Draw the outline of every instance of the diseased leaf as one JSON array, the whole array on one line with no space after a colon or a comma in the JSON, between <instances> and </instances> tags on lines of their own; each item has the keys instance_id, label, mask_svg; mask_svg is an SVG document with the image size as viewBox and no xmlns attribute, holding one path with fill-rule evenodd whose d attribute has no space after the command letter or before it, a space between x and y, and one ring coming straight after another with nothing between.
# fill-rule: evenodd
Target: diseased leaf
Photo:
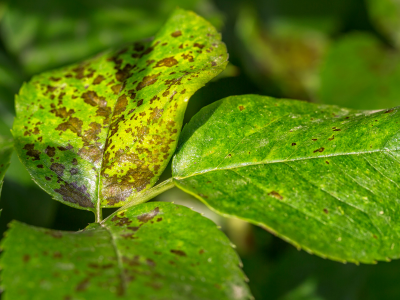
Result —
<instances>
[{"instance_id":1,"label":"diseased leaf","mask_svg":"<svg viewBox=\"0 0 400 300\"><path fill-rule=\"evenodd\" d=\"M318 97L321 102L327 104L334 104L356 109L381 109L400 105L400 88L397 83L400 79L400 66L399 68L400 56L395 52L386 46L374 36L366 33L351 33L339 39L332 44L325 57L320 70L320 85L318 93Z\"/></svg>"},{"instance_id":2,"label":"diseased leaf","mask_svg":"<svg viewBox=\"0 0 400 300\"><path fill-rule=\"evenodd\" d=\"M215 300L250 299L250 293L244 281L245 277L239 266L240 261L226 236L209 220L185 207L167 203L153 202L136 206L113 215L101 224L95 224L82 231L76 233L51 230L29 226L18 222L13 222L2 244L4 251L1 258L2 276L2 285L5 290L3 299L50 299L77 299L194 299Z\"/></svg>"},{"instance_id":3,"label":"diseased leaf","mask_svg":"<svg viewBox=\"0 0 400 300\"><path fill-rule=\"evenodd\" d=\"M57 200L74 207L100 212L100 207L113 207L120 206L138 193L153 186L164 169L175 149L187 103L191 95L208 81L223 70L227 62L226 46L220 41L220 36L208 22L193 13L178 9L152 41L129 45L122 49L109 52L75 65L36 76L27 84L23 86L16 100L17 114L13 132L18 153L36 182Z\"/></svg>"},{"instance_id":4,"label":"diseased leaf","mask_svg":"<svg viewBox=\"0 0 400 300\"><path fill-rule=\"evenodd\" d=\"M173 173L175 184L186 192L194 195L219 213L239 217L267 229L298 247L322 256L341 261L372 263L376 260L386 260L400 257L400 210L399 193L400 175L399 133L400 109L396 108L378 111L358 111L297 101L279 100L263 96L247 95L226 98L206 107L196 115L183 131L177 153L173 161Z\"/></svg>"},{"instance_id":5,"label":"diseased leaf","mask_svg":"<svg viewBox=\"0 0 400 300\"><path fill-rule=\"evenodd\" d=\"M11 140L4 138L0 135L0 197L3 183L3 180L8 167L10 163L11 156L13 149L13 144Z\"/></svg>"}]
</instances>

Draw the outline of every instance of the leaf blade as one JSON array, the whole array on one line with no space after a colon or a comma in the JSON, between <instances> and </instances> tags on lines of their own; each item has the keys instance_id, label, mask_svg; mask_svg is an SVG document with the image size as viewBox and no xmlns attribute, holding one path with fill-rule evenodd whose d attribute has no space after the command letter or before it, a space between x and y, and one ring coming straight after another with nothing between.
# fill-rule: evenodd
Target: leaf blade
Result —
<instances>
[{"instance_id":1,"label":"leaf blade","mask_svg":"<svg viewBox=\"0 0 400 300\"><path fill-rule=\"evenodd\" d=\"M14 124L14 135L18 153L37 183L57 200L74 207L98 212L103 207L113 207L120 206L138 193L153 186L166 166L176 146L185 109L190 96L225 67L227 58L226 49L215 29L206 21L193 13L178 9L159 32L153 41L129 45L121 50L110 51L79 64L39 75L23 86L17 100L17 118Z\"/></svg>"},{"instance_id":2,"label":"leaf blade","mask_svg":"<svg viewBox=\"0 0 400 300\"><path fill-rule=\"evenodd\" d=\"M347 110L332 106L311 104L298 101L278 100L267 97L248 95L227 98L202 110L184 130L173 164L173 176L176 185L200 199L219 213L238 217L268 229L296 246L325 257L341 261L364 262L368 263L400 257L397 241L398 232L396 221L398 217L396 197L399 183L397 154L398 144L398 108L376 112Z\"/></svg>"},{"instance_id":3,"label":"leaf blade","mask_svg":"<svg viewBox=\"0 0 400 300\"><path fill-rule=\"evenodd\" d=\"M118 213L100 225L75 233L56 231L33 227L20 223L14 222L3 244L5 251L1 258L6 299L39 299L49 295L60 298L65 297L77 297L103 299L130 299L138 297L145 299L190 299L247 299L249 292L243 281L244 275L238 267L239 259L231 247L228 239L216 228L215 224L187 208L167 203L147 203Z\"/></svg>"}]
</instances>

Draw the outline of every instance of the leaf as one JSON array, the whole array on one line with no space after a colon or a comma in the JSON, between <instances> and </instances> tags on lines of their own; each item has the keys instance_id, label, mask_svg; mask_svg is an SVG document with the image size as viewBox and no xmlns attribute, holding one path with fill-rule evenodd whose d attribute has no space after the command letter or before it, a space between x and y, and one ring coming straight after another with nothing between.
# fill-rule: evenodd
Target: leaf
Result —
<instances>
[{"instance_id":1,"label":"leaf","mask_svg":"<svg viewBox=\"0 0 400 300\"><path fill-rule=\"evenodd\" d=\"M250 299L250 293L244 282L245 276L238 266L240 262L229 241L213 222L185 207L167 203L153 202L136 206L113 215L100 225L95 224L80 232L63 232L34 227L17 222L13 222L2 243L4 251L1 258L2 276L2 284L5 290L4 299L106 299L228 299Z\"/></svg>"},{"instance_id":2,"label":"leaf","mask_svg":"<svg viewBox=\"0 0 400 300\"><path fill-rule=\"evenodd\" d=\"M151 42L135 43L120 50L112 51L75 65L35 76L29 83L24 85L16 99L17 115L13 131L19 156L36 182L57 200L74 207L99 212L101 207L111 207L120 206L138 193L153 186L164 169L175 149L187 103L191 95L208 81L222 71L228 60L225 46L220 40L220 36L210 24L193 13L178 9Z\"/></svg>"},{"instance_id":3,"label":"leaf","mask_svg":"<svg viewBox=\"0 0 400 300\"><path fill-rule=\"evenodd\" d=\"M9 166L12 152L13 150L13 144L11 140L9 139L4 138L0 135L0 194L1 196L1 191L5 174Z\"/></svg>"},{"instance_id":4,"label":"leaf","mask_svg":"<svg viewBox=\"0 0 400 300\"><path fill-rule=\"evenodd\" d=\"M400 257L400 236L399 171L399 127L400 117L399 108L379 111L358 111L297 101L281 100L255 95L246 95L226 98L206 107L197 114L183 131L178 149L173 161L173 178L177 186L200 199L220 214L238 217L260 226L298 247L321 256L341 261L372 263L376 260L387 260Z\"/></svg>"},{"instance_id":5,"label":"leaf","mask_svg":"<svg viewBox=\"0 0 400 300\"><path fill-rule=\"evenodd\" d=\"M400 21L399 17L400 15L400 6L398 1L392 0L367 0L366 2L369 14L372 22L378 30L384 34L391 39L394 44L398 47L400 46L400 33L399 35Z\"/></svg>"},{"instance_id":6,"label":"leaf","mask_svg":"<svg viewBox=\"0 0 400 300\"><path fill-rule=\"evenodd\" d=\"M400 56L391 49L386 48L379 40L372 35L364 33L351 33L339 39L332 44L324 59L320 73L320 87L318 93L318 97L320 101L326 104L334 104L357 109L380 109L400 105L400 89L397 83L400 79Z\"/></svg>"}]
</instances>

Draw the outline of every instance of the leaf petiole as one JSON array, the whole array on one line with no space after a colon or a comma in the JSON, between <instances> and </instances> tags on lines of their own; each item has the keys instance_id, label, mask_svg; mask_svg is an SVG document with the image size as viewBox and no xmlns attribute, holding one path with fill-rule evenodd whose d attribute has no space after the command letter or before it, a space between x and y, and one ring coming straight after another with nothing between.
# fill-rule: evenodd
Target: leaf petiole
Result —
<instances>
[{"instance_id":1,"label":"leaf petiole","mask_svg":"<svg viewBox=\"0 0 400 300\"><path fill-rule=\"evenodd\" d=\"M103 223L110 217L116 214L121 210L125 210L133 206L135 206L139 204L144 203L152 199L162 193L174 187L175 185L171 177L170 179L166 180L150 189L136 195L136 197L123 206L114 213L107 218L102 221L101 223Z\"/></svg>"}]
</instances>

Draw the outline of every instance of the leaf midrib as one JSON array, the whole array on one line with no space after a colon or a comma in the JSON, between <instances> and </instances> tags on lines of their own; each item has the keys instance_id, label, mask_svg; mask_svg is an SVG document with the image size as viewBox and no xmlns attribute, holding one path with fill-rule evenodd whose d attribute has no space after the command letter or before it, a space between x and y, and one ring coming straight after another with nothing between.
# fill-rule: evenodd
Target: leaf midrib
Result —
<instances>
[{"instance_id":1,"label":"leaf midrib","mask_svg":"<svg viewBox=\"0 0 400 300\"><path fill-rule=\"evenodd\" d=\"M263 161L254 163L250 163L242 165L231 167L219 168L210 169L198 172L193 172L195 173L185 176L173 176L173 178L178 180L180 179L184 179L207 173L220 171L227 170L231 170L238 169L250 166L270 164L275 164L307 160L315 159L319 159L331 157L344 156L359 155L372 153L387 152L391 153L392 152L400 151L400 150L380 149L375 150L363 151L357 152L341 153L337 154L333 153L334 154L323 155L312 157L303 157L291 159L285 159L269 161Z\"/></svg>"}]
</instances>

